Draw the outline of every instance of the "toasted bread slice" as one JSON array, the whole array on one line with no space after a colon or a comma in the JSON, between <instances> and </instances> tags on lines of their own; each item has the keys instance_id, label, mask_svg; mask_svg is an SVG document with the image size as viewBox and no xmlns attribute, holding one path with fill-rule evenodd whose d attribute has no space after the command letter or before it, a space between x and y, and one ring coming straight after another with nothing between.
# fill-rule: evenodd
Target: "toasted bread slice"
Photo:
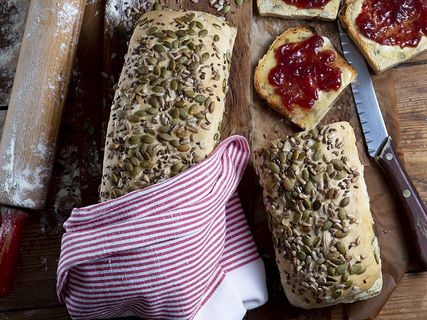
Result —
<instances>
[{"instance_id":1,"label":"toasted bread slice","mask_svg":"<svg viewBox=\"0 0 427 320\"><path fill-rule=\"evenodd\" d=\"M299 42L307 39L317 34L312 28L306 27L295 27L287 30L278 37L273 43L265 55L259 62L255 71L254 82L255 88L259 95L275 110L303 129L310 129L317 125L329 110L336 99L342 91L352 80L356 78L356 72L336 50L328 38L322 37L324 41L323 45L320 51L327 50L335 51L336 57L333 64L341 70L341 85L338 90L326 91L318 91L318 98L310 109L302 108L298 106L294 106L290 111L284 106L280 96L276 94L275 89L269 82L269 73L277 64L275 53L278 48L287 43Z\"/></svg>"},{"instance_id":2,"label":"toasted bread slice","mask_svg":"<svg viewBox=\"0 0 427 320\"><path fill-rule=\"evenodd\" d=\"M257 4L260 16L271 16L283 18L288 19L317 19L331 21L336 19L338 12L340 4L340 0L332 0L329 2L321 9L314 8L306 9L299 8L293 5L288 4L282 0L257 0Z\"/></svg>"},{"instance_id":3,"label":"toasted bread slice","mask_svg":"<svg viewBox=\"0 0 427 320\"><path fill-rule=\"evenodd\" d=\"M357 46L375 73L380 73L410 59L419 54L427 50L427 36L423 36L417 46L418 47L406 47L402 48L397 45L382 45L368 38L361 34L355 22L358 15L360 14L364 0L351 0L346 2L346 4L342 9L339 17L344 27L347 31L349 36Z\"/></svg>"}]
</instances>

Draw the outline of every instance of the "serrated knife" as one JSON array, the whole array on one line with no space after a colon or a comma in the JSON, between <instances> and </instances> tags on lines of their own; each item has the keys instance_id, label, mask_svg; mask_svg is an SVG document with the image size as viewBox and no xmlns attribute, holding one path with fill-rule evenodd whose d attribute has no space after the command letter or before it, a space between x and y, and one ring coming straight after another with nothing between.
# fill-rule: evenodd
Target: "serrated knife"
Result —
<instances>
[{"instance_id":1,"label":"serrated knife","mask_svg":"<svg viewBox=\"0 0 427 320\"><path fill-rule=\"evenodd\" d=\"M407 221L416 238L417 252L421 263L427 268L427 210L409 177L406 171L399 160L398 156L392 144L392 140L387 131L378 102L367 65L363 57L354 45L347 34L343 29L340 23L338 22L339 33L344 56L357 72L357 78L351 83L351 87L353 94L357 111L369 154L383 170L396 193L407 215Z\"/></svg>"}]
</instances>

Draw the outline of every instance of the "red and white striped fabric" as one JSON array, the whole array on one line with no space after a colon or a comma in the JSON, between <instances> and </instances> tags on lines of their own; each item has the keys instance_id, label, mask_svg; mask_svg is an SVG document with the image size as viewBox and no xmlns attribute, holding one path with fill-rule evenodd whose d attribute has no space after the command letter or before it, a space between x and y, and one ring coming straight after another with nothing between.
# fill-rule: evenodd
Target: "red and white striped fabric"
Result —
<instances>
[{"instance_id":1,"label":"red and white striped fabric","mask_svg":"<svg viewBox=\"0 0 427 320\"><path fill-rule=\"evenodd\" d=\"M65 303L72 318L79 319L107 318L134 315L149 319L189 319L212 320L241 319L247 310L262 305L267 299L264 268L246 221L236 190L249 158L249 148L246 140L238 135L224 140L207 159L173 178L114 200L74 210L64 225L65 229L58 268L57 291L60 302Z\"/></svg>"}]
</instances>

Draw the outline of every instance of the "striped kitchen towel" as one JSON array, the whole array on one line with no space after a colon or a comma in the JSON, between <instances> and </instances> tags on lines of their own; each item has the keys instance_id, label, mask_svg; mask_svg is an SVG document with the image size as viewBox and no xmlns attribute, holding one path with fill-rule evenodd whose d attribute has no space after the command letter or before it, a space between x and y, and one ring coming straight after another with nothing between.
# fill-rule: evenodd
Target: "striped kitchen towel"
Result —
<instances>
[{"instance_id":1,"label":"striped kitchen towel","mask_svg":"<svg viewBox=\"0 0 427 320\"><path fill-rule=\"evenodd\" d=\"M114 200L74 210L64 225L65 231L62 240L61 254L58 268L57 291L60 301L66 304L72 319L89 319L117 317L135 315L148 319L167 319L232 320L242 319L247 310L263 305L267 299L264 267L249 229L236 190L249 159L249 147L244 137L232 136L221 143L208 158L173 178L144 189L136 191Z\"/></svg>"}]
</instances>

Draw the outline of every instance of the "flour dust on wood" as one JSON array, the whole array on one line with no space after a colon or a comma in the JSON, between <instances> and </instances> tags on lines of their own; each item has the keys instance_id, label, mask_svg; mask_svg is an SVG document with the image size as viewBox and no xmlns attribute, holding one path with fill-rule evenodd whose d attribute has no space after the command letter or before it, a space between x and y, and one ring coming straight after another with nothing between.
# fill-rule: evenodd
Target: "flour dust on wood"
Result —
<instances>
[{"instance_id":1,"label":"flour dust on wood","mask_svg":"<svg viewBox=\"0 0 427 320\"><path fill-rule=\"evenodd\" d=\"M19 55L20 46L25 26L26 17L28 12L29 2L28 0L1 0L0 3L0 107L4 107L8 105L14 77ZM0 121L0 127L2 128L4 122Z\"/></svg>"}]
</instances>

